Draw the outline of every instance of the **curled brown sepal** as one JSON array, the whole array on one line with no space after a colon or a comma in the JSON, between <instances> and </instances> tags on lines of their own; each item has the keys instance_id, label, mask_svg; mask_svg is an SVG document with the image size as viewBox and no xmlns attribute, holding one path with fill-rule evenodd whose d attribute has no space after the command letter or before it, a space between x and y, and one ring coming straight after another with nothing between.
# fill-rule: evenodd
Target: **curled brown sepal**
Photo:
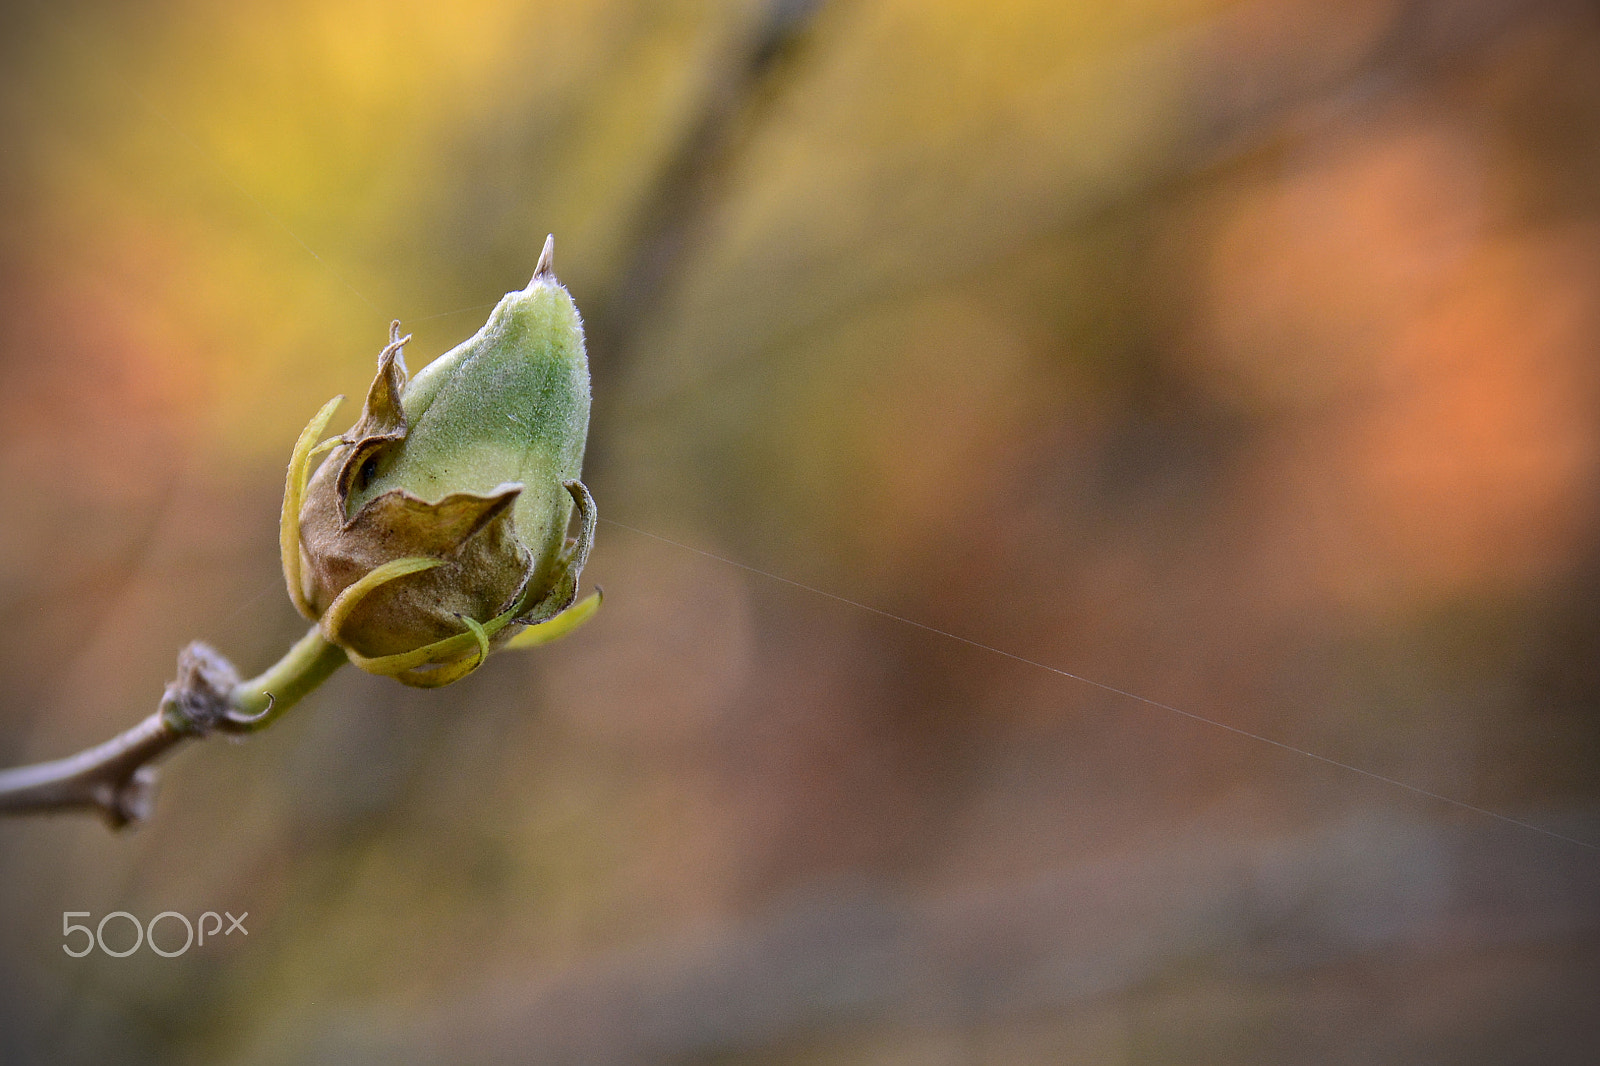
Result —
<instances>
[{"instance_id":1,"label":"curled brown sepal","mask_svg":"<svg viewBox=\"0 0 1600 1066\"><path fill-rule=\"evenodd\" d=\"M347 446L326 465L333 469L340 504L348 514L350 494L363 490L372 481L381 459L381 453L404 442L409 428L402 404L402 397L408 378L403 356L404 345L411 339L410 335L400 337L400 322L391 322L390 342L380 353L378 371L370 387L360 420L340 439Z\"/></svg>"},{"instance_id":2,"label":"curled brown sepal","mask_svg":"<svg viewBox=\"0 0 1600 1066\"><path fill-rule=\"evenodd\" d=\"M531 563L512 526L512 508L523 486L507 483L488 496L457 492L433 504L399 489L372 498L351 518L342 522L335 494L310 493L300 522L313 606L325 638L348 649L360 662L411 651L463 633L463 618L493 618L515 601Z\"/></svg>"},{"instance_id":3,"label":"curled brown sepal","mask_svg":"<svg viewBox=\"0 0 1600 1066\"><path fill-rule=\"evenodd\" d=\"M517 613L514 625L537 627L572 608L576 602L579 580L593 544L598 518L597 509L593 496L581 481L573 479L563 482L563 486L572 498L580 518L580 528L578 537L566 539L555 568L556 580L545 594L537 599L525 593L522 598L525 604ZM586 619L599 604L599 598L594 598L593 604L581 618ZM531 641L520 646L532 646Z\"/></svg>"},{"instance_id":4,"label":"curled brown sepal","mask_svg":"<svg viewBox=\"0 0 1600 1066\"><path fill-rule=\"evenodd\" d=\"M303 616L315 622L319 614L307 589L300 525L311 472L316 469L319 482L331 475L336 486L341 507L346 507L350 491L357 482L370 480L378 460L378 453L403 441L408 429L401 398L408 379L403 350L411 335L400 336L400 321L393 320L390 327L390 342L380 353L378 371L370 387L360 418L347 434L316 443L343 397L330 399L304 429L292 453L288 471L280 528L282 563L291 600ZM333 458L317 468L313 461L333 450Z\"/></svg>"},{"instance_id":5,"label":"curled brown sepal","mask_svg":"<svg viewBox=\"0 0 1600 1066\"><path fill-rule=\"evenodd\" d=\"M530 568L506 607L481 623L469 612L451 612L459 626L453 634L398 652L369 657L351 648L349 659L362 670L392 677L414 687L441 687L476 671L494 648L532 648L558 640L586 623L598 611L602 598L599 592L575 603L578 578L591 548L598 516L592 496L581 482L573 479L563 484L575 502L581 518L579 536L568 540L559 556L556 580L547 586L535 581L536 570ZM342 637L344 621L370 596L381 597L401 579L418 575L418 589L426 589L429 579L448 583L451 576L439 559L417 556L390 560L371 569L343 590L323 615L323 626ZM506 547L503 540L486 539L475 547L486 554L460 561L465 569L492 559L499 562L502 578L510 577L502 556L494 554ZM418 521L435 522L438 516L419 511ZM397 596L393 607L404 614L406 602ZM442 611L436 611L435 622L443 623Z\"/></svg>"}]
</instances>

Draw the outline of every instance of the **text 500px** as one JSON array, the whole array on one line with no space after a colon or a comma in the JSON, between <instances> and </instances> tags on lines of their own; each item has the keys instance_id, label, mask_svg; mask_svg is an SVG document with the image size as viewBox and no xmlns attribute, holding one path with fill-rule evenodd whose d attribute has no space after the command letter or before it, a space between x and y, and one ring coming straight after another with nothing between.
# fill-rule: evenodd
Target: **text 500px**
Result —
<instances>
[{"instance_id":1,"label":"text 500px","mask_svg":"<svg viewBox=\"0 0 1600 1066\"><path fill-rule=\"evenodd\" d=\"M114 957L124 957L132 954L145 944L158 955L171 958L184 954L193 944L204 945L207 937L227 936L236 932L249 935L243 923L248 911L236 917L229 912L204 911L193 924L184 914L173 911L160 912L144 924L128 911L114 911L103 916L92 930L88 925L74 923L73 918L92 918L91 912L63 912L63 951L71 957L85 957L97 947L104 953ZM166 948L157 943L156 929L164 920L171 932L163 930L161 941L168 943ZM108 946L106 937L107 927L115 918L123 921L111 924L114 946ZM82 934L81 947L76 949L70 941L78 933ZM179 926L183 929L181 946L173 947ZM126 946L129 937L122 926L131 926L131 945ZM224 929L224 916L228 924Z\"/></svg>"}]
</instances>

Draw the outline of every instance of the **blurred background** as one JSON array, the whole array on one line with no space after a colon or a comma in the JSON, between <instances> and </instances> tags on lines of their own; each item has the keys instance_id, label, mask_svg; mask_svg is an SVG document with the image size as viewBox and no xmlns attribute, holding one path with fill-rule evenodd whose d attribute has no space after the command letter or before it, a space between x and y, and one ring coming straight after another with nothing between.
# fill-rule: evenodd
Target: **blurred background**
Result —
<instances>
[{"instance_id":1,"label":"blurred background","mask_svg":"<svg viewBox=\"0 0 1600 1066\"><path fill-rule=\"evenodd\" d=\"M284 466L295 435L326 397L364 391L392 316L414 333L413 370L474 332L502 292L525 285L546 232L588 324L596 397L586 475L606 520L586 579L608 593L599 619L560 646L495 659L459 685L424 693L348 669L259 739L191 746L168 763L153 820L119 835L86 815L0 821L0 1056L5 1062L763 1064L1586 1062L1600 1040L1600 14L1577 0L1137 0L872 0L84 3L6 5L0 35L0 669L0 764L56 757L107 738L152 710L183 643L204 638L254 673L302 631L281 585L275 537ZM247 929L172 958L63 955L62 912L244 912ZM1226 729L1054 673L1028 659L1225 724Z\"/></svg>"}]
</instances>

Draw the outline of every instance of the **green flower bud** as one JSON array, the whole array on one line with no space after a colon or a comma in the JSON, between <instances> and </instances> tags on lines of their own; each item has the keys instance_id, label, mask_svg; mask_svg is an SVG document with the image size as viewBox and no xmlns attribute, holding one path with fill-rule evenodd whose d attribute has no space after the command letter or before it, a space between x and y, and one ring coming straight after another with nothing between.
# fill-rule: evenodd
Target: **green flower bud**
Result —
<instances>
[{"instance_id":1,"label":"green flower bud","mask_svg":"<svg viewBox=\"0 0 1600 1066\"><path fill-rule=\"evenodd\" d=\"M598 606L598 595L574 606L579 577L594 536L595 506L580 477L588 426L590 391L581 320L571 297L550 269L553 239L547 242L528 288L505 295L479 332L408 380L398 322L394 323L359 422L344 435L314 447L339 400L330 401L302 434L291 461L281 531L284 570L292 599L358 666L420 687L446 684L474 670L494 647L546 644L586 621ZM579 537L565 535L575 503L582 519ZM328 455L307 484L310 461L323 449Z\"/></svg>"}]
</instances>

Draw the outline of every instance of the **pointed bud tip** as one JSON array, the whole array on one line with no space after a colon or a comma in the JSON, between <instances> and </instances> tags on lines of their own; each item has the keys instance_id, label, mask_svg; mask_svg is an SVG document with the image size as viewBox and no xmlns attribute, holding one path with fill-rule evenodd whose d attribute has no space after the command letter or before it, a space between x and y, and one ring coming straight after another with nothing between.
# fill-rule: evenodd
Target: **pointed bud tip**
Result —
<instances>
[{"instance_id":1,"label":"pointed bud tip","mask_svg":"<svg viewBox=\"0 0 1600 1066\"><path fill-rule=\"evenodd\" d=\"M537 262L535 271L529 286L543 282L556 283L553 267L554 239L552 234L547 237Z\"/></svg>"}]
</instances>

